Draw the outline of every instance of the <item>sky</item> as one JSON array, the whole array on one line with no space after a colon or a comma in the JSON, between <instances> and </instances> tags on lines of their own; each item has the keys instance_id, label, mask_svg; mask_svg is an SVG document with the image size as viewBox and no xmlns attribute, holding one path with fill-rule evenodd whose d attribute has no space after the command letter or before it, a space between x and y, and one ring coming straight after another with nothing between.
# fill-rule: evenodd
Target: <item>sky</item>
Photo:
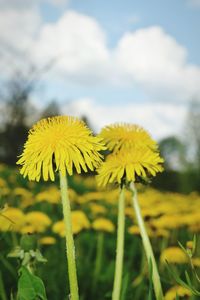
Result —
<instances>
[{"instance_id":1,"label":"sky","mask_svg":"<svg viewBox=\"0 0 200 300\"><path fill-rule=\"evenodd\" d=\"M134 123L142 126L150 132L154 138L159 139L172 135L183 135L185 121L187 117L188 108L192 100L200 101L200 6L200 0L142 0L138 1L132 0L100 0L0 0L0 79L4 80L10 77L14 68L25 71L32 64L39 70L43 70L46 66L50 66L40 79L40 86L32 96L33 103L40 108L44 106L54 98L59 102L62 114L67 114L79 116L87 116L92 127L98 132L103 126L119 122Z\"/></svg>"}]
</instances>

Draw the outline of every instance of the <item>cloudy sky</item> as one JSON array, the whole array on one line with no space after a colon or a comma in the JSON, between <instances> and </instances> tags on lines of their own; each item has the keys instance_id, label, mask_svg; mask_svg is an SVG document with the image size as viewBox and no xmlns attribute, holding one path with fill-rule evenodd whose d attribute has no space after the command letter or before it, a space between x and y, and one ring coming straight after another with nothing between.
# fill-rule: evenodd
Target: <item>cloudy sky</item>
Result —
<instances>
[{"instance_id":1,"label":"cloudy sky","mask_svg":"<svg viewBox=\"0 0 200 300\"><path fill-rule=\"evenodd\" d=\"M5 78L16 68L25 69L30 63L41 69L52 62L52 67L42 77L42 88L32 96L36 105L44 105L52 99L57 99L61 105L62 113L77 115L87 115L92 126L98 131L102 126L115 122L130 122L142 125L157 139L173 134L181 134L189 103L194 99L200 99L200 44L199 40L200 32L200 0L142 0L138 1L132 0L29 0L0 0L0 79Z\"/></svg>"}]
</instances>

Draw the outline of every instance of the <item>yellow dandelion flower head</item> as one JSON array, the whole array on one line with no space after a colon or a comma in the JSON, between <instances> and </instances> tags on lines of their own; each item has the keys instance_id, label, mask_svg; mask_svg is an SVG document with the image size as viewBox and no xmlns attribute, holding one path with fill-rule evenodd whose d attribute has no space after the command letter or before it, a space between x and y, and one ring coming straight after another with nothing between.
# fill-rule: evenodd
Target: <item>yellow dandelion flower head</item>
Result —
<instances>
[{"instance_id":1,"label":"yellow dandelion flower head","mask_svg":"<svg viewBox=\"0 0 200 300\"><path fill-rule=\"evenodd\" d=\"M192 258L192 262L194 266L200 268L200 258L198 257L194 258Z\"/></svg>"},{"instance_id":2,"label":"yellow dandelion flower head","mask_svg":"<svg viewBox=\"0 0 200 300\"><path fill-rule=\"evenodd\" d=\"M0 231L13 231L17 232L20 231L20 230L23 225L25 220L25 216L23 212L20 209L12 207L7 207L5 210L0 213Z\"/></svg>"},{"instance_id":3,"label":"yellow dandelion flower head","mask_svg":"<svg viewBox=\"0 0 200 300\"><path fill-rule=\"evenodd\" d=\"M72 211L71 215L72 221L72 230L73 234L77 234L78 233L84 229L89 229L90 227L90 222L85 214L81 211L77 210L78 211ZM55 222L52 228L53 232L58 234L62 237L66 236L65 235L65 224L63 220Z\"/></svg>"},{"instance_id":4,"label":"yellow dandelion flower head","mask_svg":"<svg viewBox=\"0 0 200 300\"><path fill-rule=\"evenodd\" d=\"M105 186L109 183L116 182L120 184L122 182L122 178L128 182L133 181L137 181L138 177L142 177L155 176L157 172L162 172L163 168L161 164L163 160L158 153L151 150L145 147L140 149L133 148L128 152L124 150L119 152L115 154L115 153L108 155L106 160L101 165L97 170L98 173L97 178L97 183L101 186Z\"/></svg>"},{"instance_id":5,"label":"yellow dandelion flower head","mask_svg":"<svg viewBox=\"0 0 200 300\"><path fill-rule=\"evenodd\" d=\"M23 234L33 234L37 231L35 231L35 226L29 225L25 225L20 229L20 233Z\"/></svg>"},{"instance_id":6,"label":"yellow dandelion flower head","mask_svg":"<svg viewBox=\"0 0 200 300\"><path fill-rule=\"evenodd\" d=\"M50 178L53 182L55 180L53 164L53 159L55 162L56 170L59 170L64 177L67 171L71 176L73 173L73 166L75 166L76 171L81 174L81 168L87 173L88 168L93 171L99 164L102 157L99 153L100 150L104 150L105 148L100 137L94 137L90 129L86 126L84 122L75 117L69 116L58 116L44 119L43 119L36 123L29 132L28 140L25 143L23 152L16 164L22 165L20 172L24 177L28 176L29 180L34 180L39 181L42 174L45 181L46 181Z\"/></svg>"},{"instance_id":7,"label":"yellow dandelion flower head","mask_svg":"<svg viewBox=\"0 0 200 300\"><path fill-rule=\"evenodd\" d=\"M46 214L39 211L33 211L28 213L25 215L25 219L26 225L24 226L31 226L33 227L35 232L44 232L46 229L52 222L51 220Z\"/></svg>"},{"instance_id":8,"label":"yellow dandelion flower head","mask_svg":"<svg viewBox=\"0 0 200 300\"><path fill-rule=\"evenodd\" d=\"M131 234L139 235L140 234L140 230L138 226L137 225L133 225L128 228L128 232Z\"/></svg>"},{"instance_id":9,"label":"yellow dandelion flower head","mask_svg":"<svg viewBox=\"0 0 200 300\"><path fill-rule=\"evenodd\" d=\"M117 124L110 125L103 128L100 133L99 136L103 138L106 144L107 148L111 151L116 152L120 150L127 149L134 147L144 147L146 146L152 149L156 150L157 148L157 144L151 137L148 132L138 125L126 123L115 123Z\"/></svg>"},{"instance_id":10,"label":"yellow dandelion flower head","mask_svg":"<svg viewBox=\"0 0 200 300\"><path fill-rule=\"evenodd\" d=\"M79 210L74 210L76 211L72 211L71 218L72 216L72 230L75 235L84 229L89 229L90 227L90 222L85 213Z\"/></svg>"},{"instance_id":11,"label":"yellow dandelion flower head","mask_svg":"<svg viewBox=\"0 0 200 300\"><path fill-rule=\"evenodd\" d=\"M105 206L99 204L93 203L91 203L90 206L90 210L91 210L93 214L102 214L106 213L107 210Z\"/></svg>"},{"instance_id":12,"label":"yellow dandelion flower head","mask_svg":"<svg viewBox=\"0 0 200 300\"><path fill-rule=\"evenodd\" d=\"M55 204L59 203L60 199L60 193L59 189L55 186L51 187L50 187L44 191L38 193L35 198L37 202L41 202L45 201L51 203L51 204Z\"/></svg>"},{"instance_id":13,"label":"yellow dandelion flower head","mask_svg":"<svg viewBox=\"0 0 200 300\"><path fill-rule=\"evenodd\" d=\"M65 225L63 220L59 221L58 221L53 224L52 231L57 234L58 234L62 237L66 236L65 235Z\"/></svg>"},{"instance_id":14,"label":"yellow dandelion flower head","mask_svg":"<svg viewBox=\"0 0 200 300\"><path fill-rule=\"evenodd\" d=\"M97 230L98 231L114 232L115 228L114 224L109 220L105 218L97 218L93 223L92 225L93 229Z\"/></svg>"},{"instance_id":15,"label":"yellow dandelion flower head","mask_svg":"<svg viewBox=\"0 0 200 300\"><path fill-rule=\"evenodd\" d=\"M43 237L39 239L39 243L42 245L52 245L56 243L56 239L54 237L50 236L47 236Z\"/></svg>"},{"instance_id":16,"label":"yellow dandelion flower head","mask_svg":"<svg viewBox=\"0 0 200 300\"><path fill-rule=\"evenodd\" d=\"M15 196L19 196L27 198L25 197L31 197L32 195L32 193L26 189L21 187L17 187L13 189L13 193Z\"/></svg>"},{"instance_id":17,"label":"yellow dandelion flower head","mask_svg":"<svg viewBox=\"0 0 200 300\"><path fill-rule=\"evenodd\" d=\"M160 259L162 263L165 263L167 261L168 263L172 263L183 264L188 263L188 258L187 256L181 248L177 247L170 247L165 249L164 249L161 255Z\"/></svg>"},{"instance_id":18,"label":"yellow dandelion flower head","mask_svg":"<svg viewBox=\"0 0 200 300\"><path fill-rule=\"evenodd\" d=\"M186 296L187 298L191 296L192 294L190 290L185 287L179 286L175 286L171 288L166 292L165 296L165 300L173 300L177 299L177 294L181 299L183 296L184 300Z\"/></svg>"},{"instance_id":19,"label":"yellow dandelion flower head","mask_svg":"<svg viewBox=\"0 0 200 300\"><path fill-rule=\"evenodd\" d=\"M194 246L194 242L192 241L187 241L186 245L186 249L187 247L188 249L192 250Z\"/></svg>"}]
</instances>

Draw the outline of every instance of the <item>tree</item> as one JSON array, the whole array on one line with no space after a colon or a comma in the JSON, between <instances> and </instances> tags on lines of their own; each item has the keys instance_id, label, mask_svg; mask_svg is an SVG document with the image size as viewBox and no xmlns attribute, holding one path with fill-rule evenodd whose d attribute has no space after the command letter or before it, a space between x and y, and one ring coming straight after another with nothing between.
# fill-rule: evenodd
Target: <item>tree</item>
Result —
<instances>
[{"instance_id":1,"label":"tree","mask_svg":"<svg viewBox=\"0 0 200 300\"><path fill-rule=\"evenodd\" d=\"M200 171L200 101L196 100L195 100L193 101L192 101L189 107L189 109L186 120L186 140L185 142L188 146L188 155L191 160L192 163L194 168Z\"/></svg>"},{"instance_id":2,"label":"tree","mask_svg":"<svg viewBox=\"0 0 200 300\"><path fill-rule=\"evenodd\" d=\"M29 80L30 77L23 77L22 73L17 72L13 77L7 84L5 88L5 93L3 93L1 109L2 109L2 113L0 133L0 138L1 142L0 147L0 160L5 163L10 164L15 164L17 157L20 153L23 145L25 141L28 130L27 120L27 116L31 113L31 107L29 101L30 95L34 89L34 82Z\"/></svg>"},{"instance_id":3,"label":"tree","mask_svg":"<svg viewBox=\"0 0 200 300\"><path fill-rule=\"evenodd\" d=\"M186 159L185 145L175 136L170 136L160 141L159 146L161 154L164 157L165 161L165 169L170 170L178 170L183 169L184 165L185 165Z\"/></svg>"},{"instance_id":4,"label":"tree","mask_svg":"<svg viewBox=\"0 0 200 300\"><path fill-rule=\"evenodd\" d=\"M41 118L45 118L55 116L60 115L60 109L58 103L54 100L53 100L48 104L47 105L41 113L41 115L40 113Z\"/></svg>"}]
</instances>

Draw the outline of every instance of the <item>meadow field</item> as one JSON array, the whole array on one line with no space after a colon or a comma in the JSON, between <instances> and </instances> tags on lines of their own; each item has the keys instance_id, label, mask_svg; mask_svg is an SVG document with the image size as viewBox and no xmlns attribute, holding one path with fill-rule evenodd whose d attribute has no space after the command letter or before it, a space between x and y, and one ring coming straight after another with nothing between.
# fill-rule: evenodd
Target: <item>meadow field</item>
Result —
<instances>
[{"instance_id":1,"label":"meadow field","mask_svg":"<svg viewBox=\"0 0 200 300\"><path fill-rule=\"evenodd\" d=\"M65 254L65 232L63 220L58 179L53 183L45 182L31 182L23 178L19 173L18 168L13 168L0 164L0 199L1 203L0 226L0 300L16 299L18 272L20 265L20 259L13 251L20 243L21 237L27 235L36 240L36 247L42 255L32 267L34 271L43 281L46 289L47 299L54 300L65 300L67 295L66 288L68 280L66 270L67 266ZM199 299L199 296L193 295L191 290L178 284L167 266L166 261L173 269L174 274L185 281L185 270L191 279L191 285L198 290L198 275L200 264L200 253L198 245L198 233L200 229L200 195L194 192L188 195L156 190L148 186L138 184L138 197L148 234L151 241L158 266L166 300L179 299ZM68 177L69 185L69 194L72 211L72 226L75 243L80 300L96 300L111 299L115 264L117 215L118 188L114 186L104 189L97 188L95 176L88 176L74 175ZM131 202L131 196L128 190L126 194L125 221L125 245L121 300L129 299L140 300L154 299L148 266ZM178 243L180 242L189 253L193 252L190 259ZM192 242L194 235L197 236L197 245L195 251Z\"/></svg>"}]
</instances>

